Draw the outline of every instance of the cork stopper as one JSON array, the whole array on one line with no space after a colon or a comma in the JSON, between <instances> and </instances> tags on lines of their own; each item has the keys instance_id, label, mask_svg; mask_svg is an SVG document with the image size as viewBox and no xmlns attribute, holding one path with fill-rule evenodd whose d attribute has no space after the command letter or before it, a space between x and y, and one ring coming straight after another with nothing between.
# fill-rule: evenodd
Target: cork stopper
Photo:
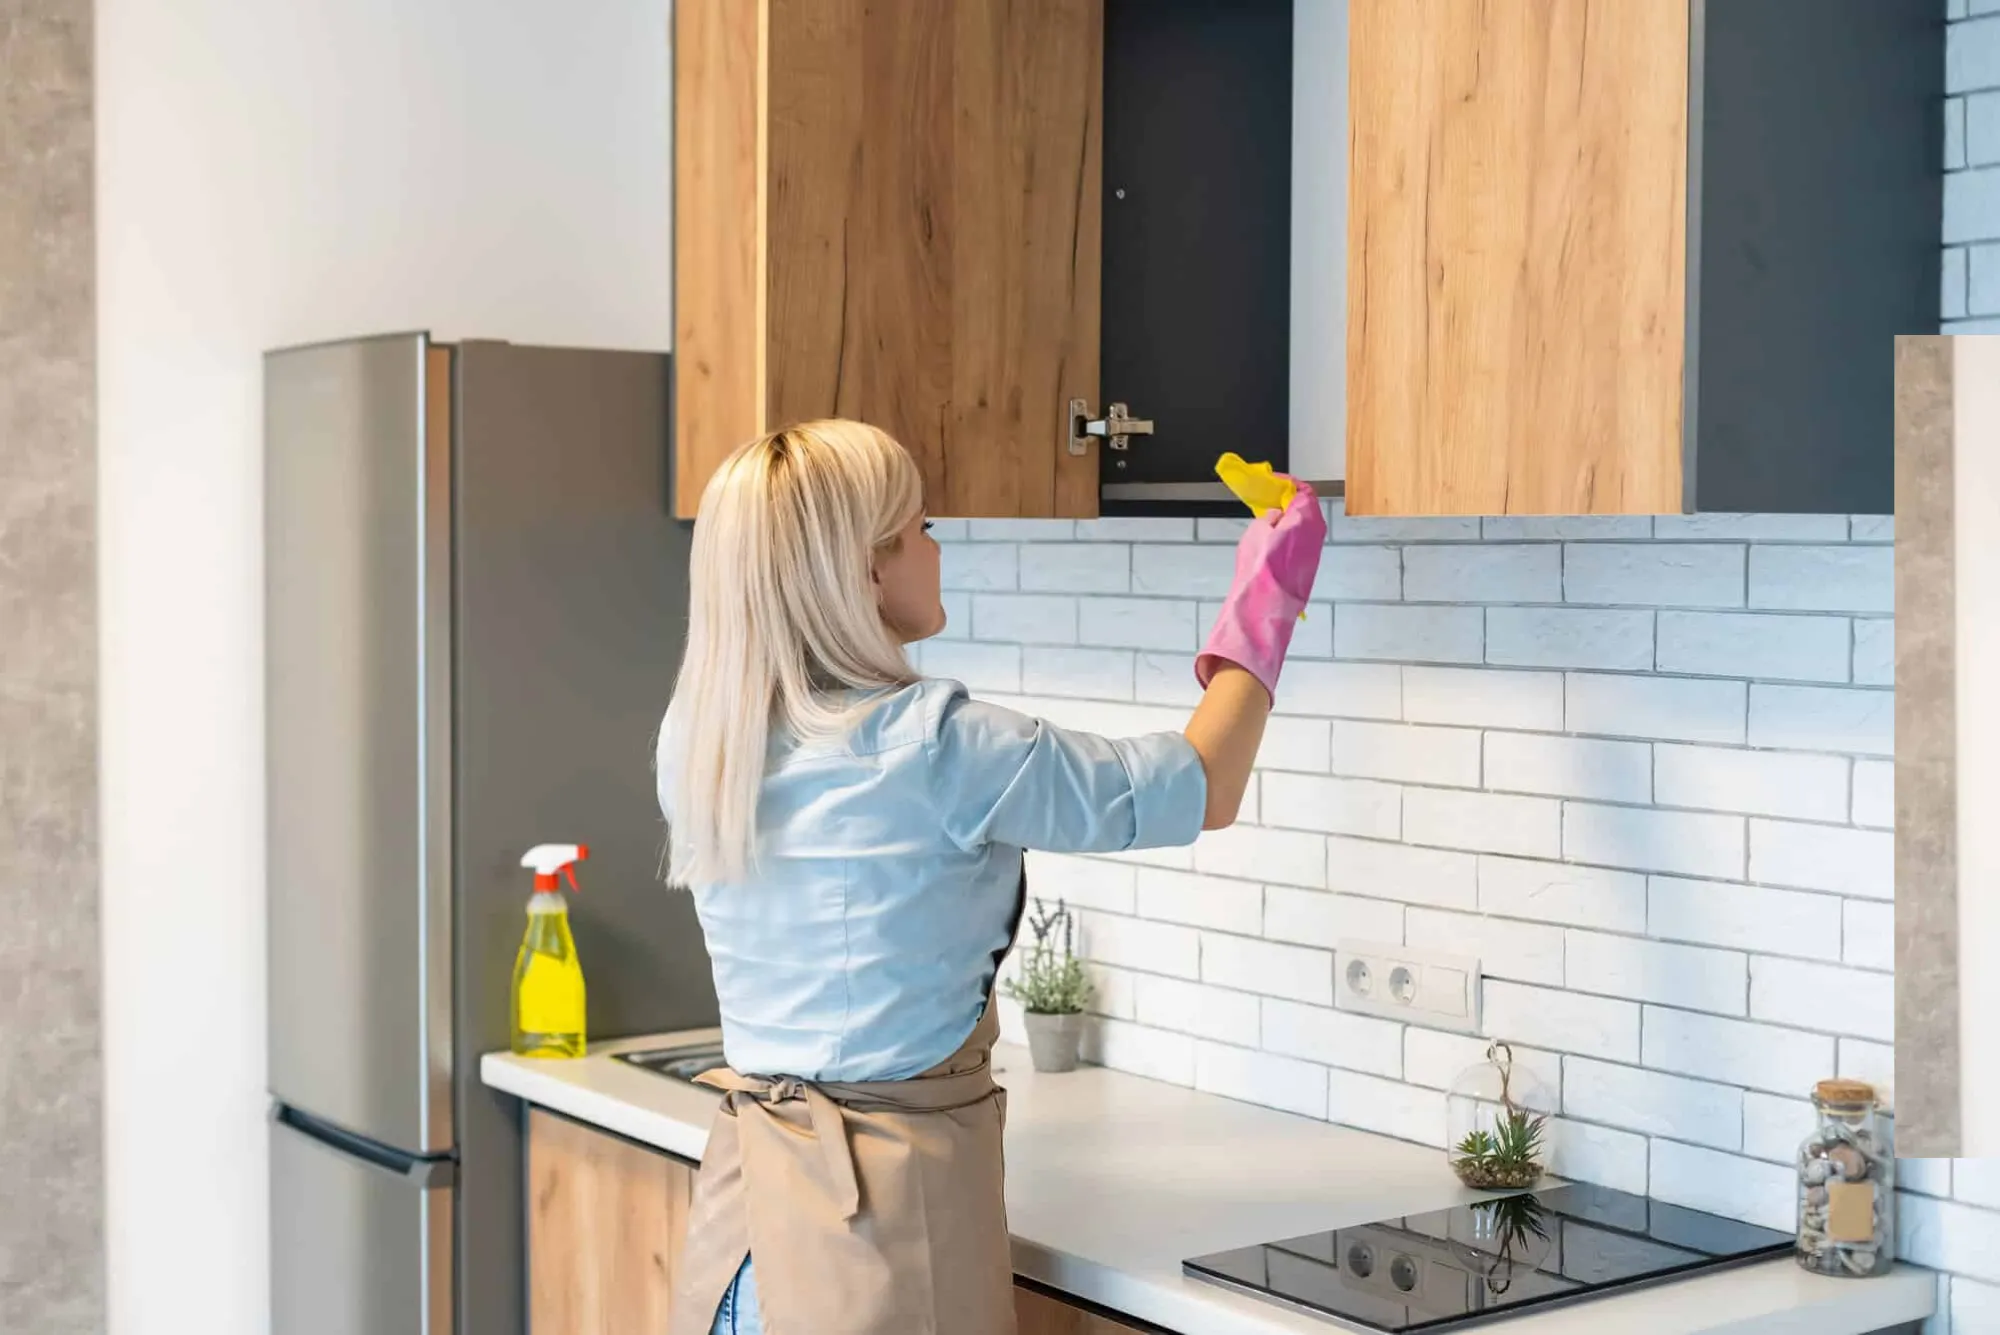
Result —
<instances>
[{"instance_id":1,"label":"cork stopper","mask_svg":"<svg viewBox=\"0 0 2000 1335\"><path fill-rule=\"evenodd\" d=\"M1820 1103L1839 1106L1850 1106L1872 1104L1875 1100L1875 1089L1866 1082L1848 1079L1829 1079L1817 1083L1814 1090L1814 1098Z\"/></svg>"}]
</instances>

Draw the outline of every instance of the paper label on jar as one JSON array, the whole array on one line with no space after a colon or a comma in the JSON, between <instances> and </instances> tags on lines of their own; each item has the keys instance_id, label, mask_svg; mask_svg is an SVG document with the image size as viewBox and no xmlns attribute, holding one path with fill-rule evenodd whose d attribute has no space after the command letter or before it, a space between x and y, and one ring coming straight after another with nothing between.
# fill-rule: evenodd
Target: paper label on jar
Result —
<instances>
[{"instance_id":1,"label":"paper label on jar","mask_svg":"<svg viewBox=\"0 0 2000 1335\"><path fill-rule=\"evenodd\" d=\"M1830 1241L1846 1243L1864 1243L1872 1240L1874 1232L1874 1189L1871 1183L1828 1183L1827 1237Z\"/></svg>"}]
</instances>

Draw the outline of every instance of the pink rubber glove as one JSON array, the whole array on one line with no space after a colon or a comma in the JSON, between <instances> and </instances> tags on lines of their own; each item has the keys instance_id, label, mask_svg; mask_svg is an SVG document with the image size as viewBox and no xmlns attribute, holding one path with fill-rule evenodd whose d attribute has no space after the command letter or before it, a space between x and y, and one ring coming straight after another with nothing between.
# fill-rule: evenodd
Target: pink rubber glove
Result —
<instances>
[{"instance_id":1,"label":"pink rubber glove","mask_svg":"<svg viewBox=\"0 0 2000 1335\"><path fill-rule=\"evenodd\" d=\"M1235 581L1195 665L1197 681L1205 688L1219 667L1231 662L1253 674L1275 698L1275 687L1295 627L1315 581L1328 526L1311 486L1296 481L1296 494L1284 513L1273 511L1254 519L1238 544Z\"/></svg>"}]
</instances>

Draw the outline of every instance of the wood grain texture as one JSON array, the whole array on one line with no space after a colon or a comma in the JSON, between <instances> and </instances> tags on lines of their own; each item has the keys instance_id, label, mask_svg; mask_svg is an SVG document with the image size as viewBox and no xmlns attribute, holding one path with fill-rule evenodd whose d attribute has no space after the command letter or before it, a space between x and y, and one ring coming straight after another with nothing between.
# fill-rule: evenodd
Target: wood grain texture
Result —
<instances>
[{"instance_id":1,"label":"wood grain texture","mask_svg":"<svg viewBox=\"0 0 2000 1335\"><path fill-rule=\"evenodd\" d=\"M1594 0L1351 0L1347 507L1350 514L1633 513L1680 511L1685 332L1688 27L1686 4Z\"/></svg>"},{"instance_id":2,"label":"wood grain texture","mask_svg":"<svg viewBox=\"0 0 2000 1335\"><path fill-rule=\"evenodd\" d=\"M677 273L681 510L690 513L700 486L726 449L755 432L735 425L759 418L759 429L829 415L869 420L899 438L917 459L933 512L977 516L1095 516L1097 456L1068 456L1061 410L1071 396L1097 403L1103 0L765 0L764 66L753 75L729 66L744 24L723 0L688 0L676 22L694 28L677 53ZM729 250L713 271L706 253L752 205L761 198L765 225L749 270L765 305L761 333L743 321L740 256ZM763 87L761 134L743 132L735 117L751 103L737 84ZM733 168L755 160L741 145L757 138L765 145L762 195ZM762 338L755 383L741 380L744 336ZM700 83L679 72L681 61L704 61ZM744 408L746 387L760 396L756 414Z\"/></svg>"},{"instance_id":3,"label":"wood grain texture","mask_svg":"<svg viewBox=\"0 0 2000 1335\"><path fill-rule=\"evenodd\" d=\"M764 387L765 74L766 0L679 0L674 6L673 66L674 112L675 504L679 516L693 517L705 482L731 450L764 430Z\"/></svg>"},{"instance_id":4,"label":"wood grain texture","mask_svg":"<svg viewBox=\"0 0 2000 1335\"><path fill-rule=\"evenodd\" d=\"M694 1170L678 1161L544 1111L529 1111L528 1217L530 1330L535 1335L622 1335L627 1331L665 1331L676 1262L686 1234Z\"/></svg>"},{"instance_id":5,"label":"wood grain texture","mask_svg":"<svg viewBox=\"0 0 2000 1335\"><path fill-rule=\"evenodd\" d=\"M1067 1304L1056 1298L1018 1286L1015 1291L1018 1335L1137 1335L1148 1328L1123 1323Z\"/></svg>"}]
</instances>

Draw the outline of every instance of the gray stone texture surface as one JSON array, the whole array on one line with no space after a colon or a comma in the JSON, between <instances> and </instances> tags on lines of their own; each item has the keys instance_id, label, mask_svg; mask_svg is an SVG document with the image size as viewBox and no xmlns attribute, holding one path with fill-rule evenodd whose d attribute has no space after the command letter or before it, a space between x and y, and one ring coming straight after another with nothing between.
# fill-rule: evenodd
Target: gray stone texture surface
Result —
<instances>
[{"instance_id":1,"label":"gray stone texture surface","mask_svg":"<svg viewBox=\"0 0 2000 1335\"><path fill-rule=\"evenodd\" d=\"M1903 336L1896 346L1896 510L1895 929L1896 1028L1895 1062L1898 1153L1908 1157L1955 1156L1960 1143L1955 740L1955 666L1952 341L1948 336Z\"/></svg>"},{"instance_id":2,"label":"gray stone texture surface","mask_svg":"<svg viewBox=\"0 0 2000 1335\"><path fill-rule=\"evenodd\" d=\"M56 1335L102 1331L105 1327L97 839L92 14L90 0L0 0L0 626L0 932L0 1331Z\"/></svg>"}]
</instances>

